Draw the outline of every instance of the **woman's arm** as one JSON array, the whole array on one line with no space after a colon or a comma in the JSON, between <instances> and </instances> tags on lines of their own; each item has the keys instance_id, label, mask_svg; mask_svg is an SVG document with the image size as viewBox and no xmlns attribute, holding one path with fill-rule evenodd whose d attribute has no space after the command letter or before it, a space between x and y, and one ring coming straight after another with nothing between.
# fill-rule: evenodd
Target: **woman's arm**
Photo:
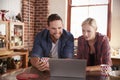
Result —
<instances>
[{"instance_id":1,"label":"woman's arm","mask_svg":"<svg viewBox=\"0 0 120 80\"><path fill-rule=\"evenodd\" d=\"M101 51L102 55L102 64L108 64L110 67L112 64L111 55L110 48L109 41L107 37L108 36L105 36L101 47L102 47Z\"/></svg>"},{"instance_id":2,"label":"woman's arm","mask_svg":"<svg viewBox=\"0 0 120 80\"><path fill-rule=\"evenodd\" d=\"M95 65L97 66L88 66L86 67L86 71L101 71L101 69L100 65Z\"/></svg>"}]
</instances>

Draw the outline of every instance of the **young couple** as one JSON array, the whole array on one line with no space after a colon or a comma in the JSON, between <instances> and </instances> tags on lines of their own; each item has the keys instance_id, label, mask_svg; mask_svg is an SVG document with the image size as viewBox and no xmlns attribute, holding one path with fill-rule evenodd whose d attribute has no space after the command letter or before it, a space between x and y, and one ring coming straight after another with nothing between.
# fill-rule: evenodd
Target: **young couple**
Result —
<instances>
[{"instance_id":1,"label":"young couple","mask_svg":"<svg viewBox=\"0 0 120 80\"><path fill-rule=\"evenodd\" d=\"M58 14L52 14L48 17L47 26L48 24L48 28L43 30L37 34L35 38L33 47L30 59L30 61L33 67L34 67L40 71L44 71L49 70L49 64L48 62L49 58L73 58L74 54L74 38L72 34L63 29L64 28L63 24L62 19ZM80 59L86 59L87 61L87 66L86 71L100 71L101 69L101 64L107 64L111 66L112 64L110 56L110 48L109 41L107 37L107 36L100 34L102 33L97 32L97 25L95 19L91 18L87 18L82 24L82 33L83 35L78 38L78 45L77 58Z\"/></svg>"}]
</instances>

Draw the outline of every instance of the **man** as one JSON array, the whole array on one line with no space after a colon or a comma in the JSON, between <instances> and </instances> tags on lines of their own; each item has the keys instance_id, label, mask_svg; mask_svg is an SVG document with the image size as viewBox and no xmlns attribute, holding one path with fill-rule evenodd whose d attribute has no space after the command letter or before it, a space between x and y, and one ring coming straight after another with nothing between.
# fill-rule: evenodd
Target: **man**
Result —
<instances>
[{"instance_id":1,"label":"man","mask_svg":"<svg viewBox=\"0 0 120 80\"><path fill-rule=\"evenodd\" d=\"M49 70L49 66L48 59L51 58L71 58L73 57L74 45L74 40L73 35L69 32L68 32L63 29L63 23L61 17L57 14L51 14L48 18L47 24L48 22L48 28L42 31L36 35L33 47L30 61L32 65L33 66L38 69L38 70L43 71Z\"/></svg>"}]
</instances>

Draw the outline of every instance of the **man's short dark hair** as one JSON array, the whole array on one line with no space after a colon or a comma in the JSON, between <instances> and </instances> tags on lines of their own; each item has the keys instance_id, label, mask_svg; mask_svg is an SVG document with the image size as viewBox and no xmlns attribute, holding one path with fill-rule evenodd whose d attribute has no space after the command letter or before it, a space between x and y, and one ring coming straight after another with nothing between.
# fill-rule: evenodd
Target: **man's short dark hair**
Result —
<instances>
[{"instance_id":1,"label":"man's short dark hair","mask_svg":"<svg viewBox=\"0 0 120 80\"><path fill-rule=\"evenodd\" d=\"M47 23L49 27L49 23L55 20L61 20L62 22L62 18L57 14L51 14L48 18Z\"/></svg>"}]
</instances>

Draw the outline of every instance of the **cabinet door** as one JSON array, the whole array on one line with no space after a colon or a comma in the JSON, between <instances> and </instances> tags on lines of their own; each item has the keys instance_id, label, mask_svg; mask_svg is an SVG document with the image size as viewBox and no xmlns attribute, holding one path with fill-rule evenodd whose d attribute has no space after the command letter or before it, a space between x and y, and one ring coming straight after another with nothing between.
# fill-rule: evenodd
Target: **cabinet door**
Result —
<instances>
[{"instance_id":1,"label":"cabinet door","mask_svg":"<svg viewBox=\"0 0 120 80\"><path fill-rule=\"evenodd\" d=\"M10 22L10 27L9 25L10 29L9 32L10 30L10 36L9 34L10 40L10 49L20 49L24 47L24 23L18 22Z\"/></svg>"},{"instance_id":2,"label":"cabinet door","mask_svg":"<svg viewBox=\"0 0 120 80\"><path fill-rule=\"evenodd\" d=\"M0 21L0 50L3 50L6 49L4 50L8 49L8 22L6 21Z\"/></svg>"}]
</instances>

